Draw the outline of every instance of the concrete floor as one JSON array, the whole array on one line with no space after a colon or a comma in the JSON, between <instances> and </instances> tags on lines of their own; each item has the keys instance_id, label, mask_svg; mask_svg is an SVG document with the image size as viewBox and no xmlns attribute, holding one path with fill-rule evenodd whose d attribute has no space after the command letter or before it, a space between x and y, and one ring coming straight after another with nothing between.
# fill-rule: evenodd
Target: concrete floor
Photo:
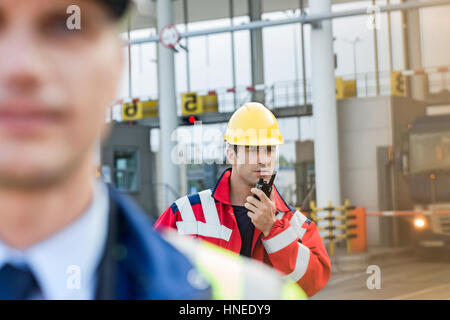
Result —
<instances>
[{"instance_id":1,"label":"concrete floor","mask_svg":"<svg viewBox=\"0 0 450 320\"><path fill-rule=\"evenodd\" d=\"M367 283L368 278L374 275L365 271L345 272L338 272L332 275L326 287L312 298L312 300L345 300L349 299L366 300L406 300L410 299L417 300L450 300L450 261L440 258L428 259L421 258L414 255L405 259L404 257L395 263L390 262L386 264L382 261L379 262L380 278L380 288L369 289Z\"/></svg>"}]
</instances>

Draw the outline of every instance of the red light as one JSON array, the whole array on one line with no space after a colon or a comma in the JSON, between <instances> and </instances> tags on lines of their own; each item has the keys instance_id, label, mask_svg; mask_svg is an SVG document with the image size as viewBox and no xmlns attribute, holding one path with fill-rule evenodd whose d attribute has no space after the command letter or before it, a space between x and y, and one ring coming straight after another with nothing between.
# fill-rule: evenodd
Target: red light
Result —
<instances>
[{"instance_id":1,"label":"red light","mask_svg":"<svg viewBox=\"0 0 450 320\"><path fill-rule=\"evenodd\" d=\"M194 116L189 116L188 118L188 122L192 124L194 124L196 120L196 117Z\"/></svg>"}]
</instances>

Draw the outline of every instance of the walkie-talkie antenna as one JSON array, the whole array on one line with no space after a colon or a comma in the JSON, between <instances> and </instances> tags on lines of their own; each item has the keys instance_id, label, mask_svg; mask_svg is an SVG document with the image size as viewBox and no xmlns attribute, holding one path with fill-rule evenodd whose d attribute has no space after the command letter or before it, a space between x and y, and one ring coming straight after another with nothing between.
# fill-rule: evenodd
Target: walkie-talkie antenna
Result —
<instances>
[{"instance_id":1,"label":"walkie-talkie antenna","mask_svg":"<svg viewBox=\"0 0 450 320\"><path fill-rule=\"evenodd\" d=\"M274 171L270 179L269 184L270 185L272 185L274 181L275 177L277 173L277 171Z\"/></svg>"}]
</instances>

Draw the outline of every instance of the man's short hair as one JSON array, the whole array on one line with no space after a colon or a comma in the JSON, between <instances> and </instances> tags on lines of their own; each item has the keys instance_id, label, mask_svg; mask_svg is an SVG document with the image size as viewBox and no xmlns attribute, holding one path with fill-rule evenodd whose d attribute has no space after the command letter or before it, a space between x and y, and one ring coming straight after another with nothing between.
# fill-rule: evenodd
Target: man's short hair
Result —
<instances>
[{"instance_id":1,"label":"man's short hair","mask_svg":"<svg viewBox=\"0 0 450 320\"><path fill-rule=\"evenodd\" d=\"M111 14L113 18L118 19L119 19L124 16L124 15L129 7L132 0L99 0L102 4L106 5Z\"/></svg>"}]
</instances>

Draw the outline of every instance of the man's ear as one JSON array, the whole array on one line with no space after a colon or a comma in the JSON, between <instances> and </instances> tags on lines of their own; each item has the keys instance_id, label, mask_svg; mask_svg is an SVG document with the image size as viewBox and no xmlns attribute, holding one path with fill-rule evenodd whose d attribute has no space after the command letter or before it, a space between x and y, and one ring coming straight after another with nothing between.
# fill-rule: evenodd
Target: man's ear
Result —
<instances>
[{"instance_id":1,"label":"man's ear","mask_svg":"<svg viewBox=\"0 0 450 320\"><path fill-rule=\"evenodd\" d=\"M226 150L226 157L229 164L235 164L236 160L236 154L232 147L227 147Z\"/></svg>"}]
</instances>

